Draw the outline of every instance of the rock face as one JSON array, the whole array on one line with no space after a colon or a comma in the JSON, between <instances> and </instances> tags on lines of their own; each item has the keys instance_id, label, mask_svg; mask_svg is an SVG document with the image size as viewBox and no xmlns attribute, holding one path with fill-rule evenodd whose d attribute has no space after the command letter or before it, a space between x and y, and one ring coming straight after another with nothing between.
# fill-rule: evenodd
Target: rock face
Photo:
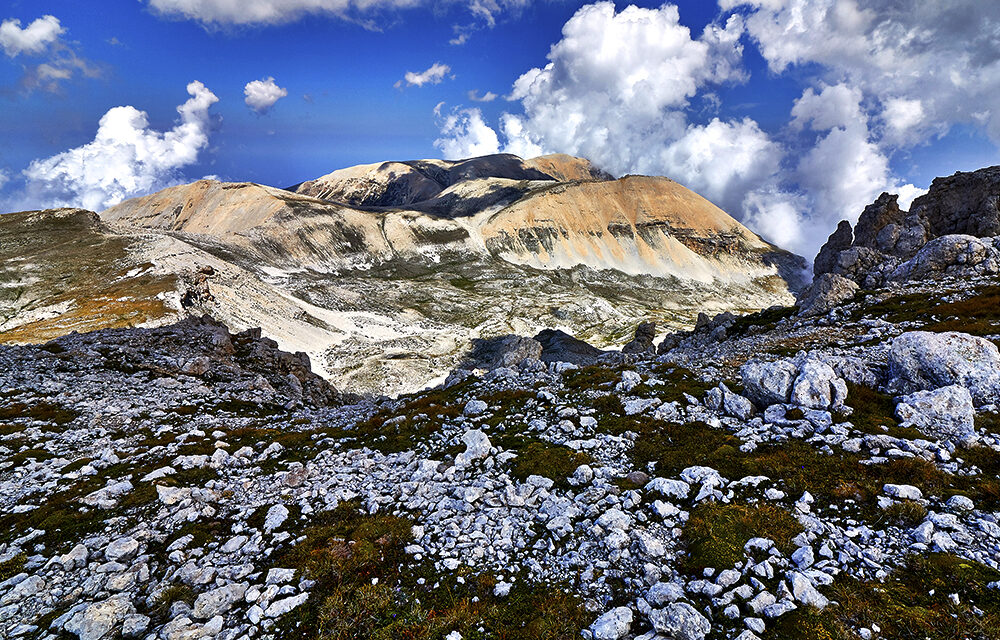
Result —
<instances>
[{"instance_id":1,"label":"rock face","mask_svg":"<svg viewBox=\"0 0 1000 640\"><path fill-rule=\"evenodd\" d=\"M849 222L842 221L814 260L814 273L817 277L829 273L843 276L869 288L890 282L914 280L946 274L963 276L1000 273L1000 248L994 239L1000 235L1000 166L933 180L928 193L914 200L909 212L900 210L897 196L884 193L863 212L852 232Z\"/></svg>"},{"instance_id":2,"label":"rock face","mask_svg":"<svg viewBox=\"0 0 1000 640\"><path fill-rule=\"evenodd\" d=\"M953 385L958 385L967 389L976 405L991 404L1000 402L1000 353L996 345L982 338L955 332L937 333L918 331L902 334L893 341L889 356L889 388L897 393L910 393L922 390L933 390Z\"/></svg>"},{"instance_id":3,"label":"rock face","mask_svg":"<svg viewBox=\"0 0 1000 640\"><path fill-rule=\"evenodd\" d=\"M823 273L802 293L799 300L799 316L808 317L824 315L840 304L853 298L859 287L855 282L836 274L830 273Z\"/></svg>"}]
</instances>

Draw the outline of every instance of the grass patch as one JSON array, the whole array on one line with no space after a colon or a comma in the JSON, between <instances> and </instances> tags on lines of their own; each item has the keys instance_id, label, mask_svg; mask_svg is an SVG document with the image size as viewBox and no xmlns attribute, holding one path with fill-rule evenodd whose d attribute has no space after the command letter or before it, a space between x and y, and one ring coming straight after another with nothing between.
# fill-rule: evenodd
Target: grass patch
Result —
<instances>
[{"instance_id":1,"label":"grass patch","mask_svg":"<svg viewBox=\"0 0 1000 640\"><path fill-rule=\"evenodd\" d=\"M957 331L982 336L1000 334L1000 286L992 285L978 288L971 297L955 302L939 302L940 298L928 296L925 292L892 297L866 308L862 307L855 315L855 320L865 317L879 317L894 323L907 322L925 322L923 330L936 332Z\"/></svg>"},{"instance_id":2,"label":"grass patch","mask_svg":"<svg viewBox=\"0 0 1000 640\"><path fill-rule=\"evenodd\" d=\"M21 553L6 561L0 562L0 583L18 574L22 573L27 563L27 554Z\"/></svg>"},{"instance_id":3,"label":"grass patch","mask_svg":"<svg viewBox=\"0 0 1000 640\"><path fill-rule=\"evenodd\" d=\"M52 423L61 426L68 424L78 417L79 413L52 403L43 402L29 403L14 403L0 408L0 420L28 419Z\"/></svg>"},{"instance_id":4,"label":"grass patch","mask_svg":"<svg viewBox=\"0 0 1000 640\"><path fill-rule=\"evenodd\" d=\"M682 538L688 549L688 556L685 561L686 567L693 572L699 572L707 567L719 569L728 568L743 560L745 556L744 547L749 540L756 537L767 538L774 541L779 550L788 555L794 550L792 541L803 529L793 515L784 509L770 504L758 504L754 505L706 503L695 507L683 529Z\"/></svg>"},{"instance_id":5,"label":"grass patch","mask_svg":"<svg viewBox=\"0 0 1000 640\"><path fill-rule=\"evenodd\" d=\"M333 511L319 514L305 531L306 541L277 555L274 566L297 568L303 577L317 581L308 601L278 622L278 639L341 640L360 638L383 640L402 638L409 640L436 640L455 630L468 640L530 638L549 640L575 640L590 619L577 599L556 588L533 586L520 579L505 599L493 596L494 578L466 574L462 584L452 575L435 575L428 564L409 567L409 559L403 549L411 540L411 520L385 515L364 515L358 512L355 504L345 503Z\"/></svg>"},{"instance_id":6,"label":"grass patch","mask_svg":"<svg viewBox=\"0 0 1000 640\"><path fill-rule=\"evenodd\" d=\"M525 446L518 451L518 456L512 463L510 475L523 482L531 475L537 475L553 480L557 486L564 488L569 487L567 479L580 465L589 463L592 459L587 454L576 451L565 446L539 441L535 441Z\"/></svg>"},{"instance_id":7,"label":"grass patch","mask_svg":"<svg viewBox=\"0 0 1000 640\"><path fill-rule=\"evenodd\" d=\"M752 328L761 327L770 327L782 320L793 317L798 313L800 307L795 306L791 307L781 307L763 310L746 315L738 316L733 324L726 331L728 337L738 337L746 335Z\"/></svg>"},{"instance_id":8,"label":"grass patch","mask_svg":"<svg viewBox=\"0 0 1000 640\"><path fill-rule=\"evenodd\" d=\"M849 419L860 432L873 435L888 435L898 438L912 440L927 437L917 429L900 427L895 415L895 401L893 397L879 392L866 386L847 383L848 395L845 404L854 410Z\"/></svg>"},{"instance_id":9,"label":"grass patch","mask_svg":"<svg viewBox=\"0 0 1000 640\"><path fill-rule=\"evenodd\" d=\"M184 602L193 607L196 596L195 592L190 586L177 583L169 586L160 591L155 598L150 613L151 617L160 620L166 621L169 617L170 608L173 603L178 602Z\"/></svg>"},{"instance_id":10,"label":"grass patch","mask_svg":"<svg viewBox=\"0 0 1000 640\"><path fill-rule=\"evenodd\" d=\"M857 640L855 629L880 626L878 637L887 640L994 640L1000 637L1000 590L988 589L985 585L1000 579L1000 573L980 564L951 555L929 554L924 556L911 556L905 566L897 570L884 582L864 582L841 576L825 591L836 603L821 613L814 610L800 609L779 618L764 636L764 640ZM959 604L953 604L948 597L952 594L958 594Z\"/></svg>"},{"instance_id":11,"label":"grass patch","mask_svg":"<svg viewBox=\"0 0 1000 640\"><path fill-rule=\"evenodd\" d=\"M600 365L592 365L568 371L563 374L563 384L566 389L575 390L602 389L610 387L618 383L621 379L620 371Z\"/></svg>"}]
</instances>

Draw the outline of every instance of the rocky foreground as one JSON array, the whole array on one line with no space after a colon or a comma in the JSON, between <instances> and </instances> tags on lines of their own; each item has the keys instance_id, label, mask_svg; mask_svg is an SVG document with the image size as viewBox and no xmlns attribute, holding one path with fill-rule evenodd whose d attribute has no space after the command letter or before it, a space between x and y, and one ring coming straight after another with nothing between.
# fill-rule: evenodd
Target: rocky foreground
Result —
<instances>
[{"instance_id":1,"label":"rocky foreground","mask_svg":"<svg viewBox=\"0 0 1000 640\"><path fill-rule=\"evenodd\" d=\"M256 331L235 334L206 316L155 329L120 329L70 335L41 346L0 347L0 636L15 638L219 638L519 638L662 639L999 638L1000 632L1000 267L994 237L938 235L924 225L925 235L909 251L859 250L857 228L847 241L830 239L828 267L796 307L702 319L696 329L654 342L655 328L644 324L621 352L603 352L559 332L482 341L442 387L398 399L345 397L309 371L308 357L283 352ZM862 253L879 277L858 283L850 257ZM905 216L866 217L879 238L888 223L906 227Z\"/></svg>"}]
</instances>

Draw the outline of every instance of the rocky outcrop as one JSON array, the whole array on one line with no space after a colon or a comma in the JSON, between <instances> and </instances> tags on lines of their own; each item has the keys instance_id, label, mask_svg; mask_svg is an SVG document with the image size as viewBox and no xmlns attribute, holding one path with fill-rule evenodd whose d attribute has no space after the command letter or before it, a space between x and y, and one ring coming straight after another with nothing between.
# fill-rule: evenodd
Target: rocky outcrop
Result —
<instances>
[{"instance_id":1,"label":"rocky outcrop","mask_svg":"<svg viewBox=\"0 0 1000 640\"><path fill-rule=\"evenodd\" d=\"M801 354L795 358L768 362L754 360L744 364L740 371L747 397L759 407L766 408L775 404L789 404L810 409L841 410L847 397L847 384L826 362Z\"/></svg>"},{"instance_id":2,"label":"rocky outcrop","mask_svg":"<svg viewBox=\"0 0 1000 640\"><path fill-rule=\"evenodd\" d=\"M993 274L1000 272L1000 251L994 238L1000 235L1000 167L992 167L934 180L928 193L914 200L909 212L899 209L898 196L885 193L865 209L852 231L847 221L842 221L814 260L814 273L816 277L829 273L844 276L867 288L879 286L887 282L913 280L944 275L972 275Z\"/></svg>"},{"instance_id":3,"label":"rocky outcrop","mask_svg":"<svg viewBox=\"0 0 1000 640\"><path fill-rule=\"evenodd\" d=\"M581 366L588 366L596 363L600 357L608 353L599 349L560 330L544 329L533 338L542 345L541 360L545 362L565 362Z\"/></svg>"},{"instance_id":4,"label":"rocky outcrop","mask_svg":"<svg viewBox=\"0 0 1000 640\"><path fill-rule=\"evenodd\" d=\"M858 285L853 281L833 273L824 273L815 279L813 283L801 294L798 304L800 308L799 315L803 317L823 316L840 304L853 298L858 290Z\"/></svg>"},{"instance_id":5,"label":"rocky outcrop","mask_svg":"<svg viewBox=\"0 0 1000 640\"><path fill-rule=\"evenodd\" d=\"M543 350L542 344L535 339L514 335L507 335L494 338L473 340L473 347L469 355L458 368L463 369L483 369L489 371L504 367L509 368L516 367L526 362L539 361Z\"/></svg>"},{"instance_id":6,"label":"rocky outcrop","mask_svg":"<svg viewBox=\"0 0 1000 640\"><path fill-rule=\"evenodd\" d=\"M654 322L642 322L636 329L634 338L622 348L622 353L629 354L653 354L657 351L654 342L656 335L656 326Z\"/></svg>"}]
</instances>

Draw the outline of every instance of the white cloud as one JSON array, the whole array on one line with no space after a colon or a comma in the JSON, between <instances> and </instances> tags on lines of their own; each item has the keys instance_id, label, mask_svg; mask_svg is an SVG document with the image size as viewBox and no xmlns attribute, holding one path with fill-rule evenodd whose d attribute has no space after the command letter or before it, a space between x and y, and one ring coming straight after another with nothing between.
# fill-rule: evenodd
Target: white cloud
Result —
<instances>
[{"instance_id":1,"label":"white cloud","mask_svg":"<svg viewBox=\"0 0 1000 640\"><path fill-rule=\"evenodd\" d=\"M807 89L800 98L796 100L791 113L793 118L791 123L792 127L800 129L808 126L817 131L826 131L838 127L846 128L860 125L864 123L861 106L862 95L860 91L845 84L839 84L832 86L824 86L818 95L811 87Z\"/></svg>"},{"instance_id":2,"label":"white cloud","mask_svg":"<svg viewBox=\"0 0 1000 640\"><path fill-rule=\"evenodd\" d=\"M245 99L245 103L254 111L262 115L268 112L278 100L288 95L287 89L278 86L272 76L262 80L255 80L246 84L244 89Z\"/></svg>"},{"instance_id":3,"label":"white cloud","mask_svg":"<svg viewBox=\"0 0 1000 640\"><path fill-rule=\"evenodd\" d=\"M862 91L866 97L883 106L887 128L885 142L891 145L914 144L933 134L946 132L955 123L978 123L982 120L995 141L1000 142L1000 111L995 104L1000 85L1000 3L978 0L949 0L945 2L924 2L917 0L755 0L720 0L721 9L750 8L745 20L748 32L757 42L772 71L780 73L791 66L819 65L824 79L846 83Z\"/></svg>"},{"instance_id":4,"label":"white cloud","mask_svg":"<svg viewBox=\"0 0 1000 640\"><path fill-rule=\"evenodd\" d=\"M25 27L21 29L21 21L17 19L8 19L0 23L0 45L8 57L14 57L20 54L37 55L44 53L59 40L59 36L66 31L61 25L59 19L51 15L46 15L35 20Z\"/></svg>"},{"instance_id":5,"label":"white cloud","mask_svg":"<svg viewBox=\"0 0 1000 640\"><path fill-rule=\"evenodd\" d=\"M102 210L127 198L142 195L169 185L179 179L178 169L194 163L209 141L210 120L209 109L219 99L200 82L195 81L186 86L191 98L177 108L181 120L174 128L163 133L150 129L146 113L131 106L114 107L101 118L95 139L91 142L48 158L35 160L23 171L25 190L19 200L32 208L76 206L94 210Z\"/></svg>"},{"instance_id":6,"label":"white cloud","mask_svg":"<svg viewBox=\"0 0 1000 640\"><path fill-rule=\"evenodd\" d=\"M438 8L443 5L454 5L463 8L475 21L492 27L501 13L518 9L527 5L530 0L147 0L150 7L165 16L186 18L208 25L261 25L285 23L297 20L307 15L328 15L361 22L372 28L377 27L370 16L377 16L380 12L421 7ZM471 25L458 32L457 38L466 38L475 25Z\"/></svg>"},{"instance_id":7,"label":"white cloud","mask_svg":"<svg viewBox=\"0 0 1000 640\"><path fill-rule=\"evenodd\" d=\"M421 87L425 85L433 85L440 84L446 77L451 72L451 68L445 64L438 62L422 72L407 72L404 77L406 86L414 86ZM403 81L398 81L395 86L398 88L402 86Z\"/></svg>"},{"instance_id":8,"label":"white cloud","mask_svg":"<svg viewBox=\"0 0 1000 640\"><path fill-rule=\"evenodd\" d=\"M10 181L11 177L8 171L4 169L0 168L0 190Z\"/></svg>"},{"instance_id":9,"label":"white cloud","mask_svg":"<svg viewBox=\"0 0 1000 640\"><path fill-rule=\"evenodd\" d=\"M457 160L497 153L499 149L499 141L496 132L485 123L480 109L458 109L443 118L440 124L442 137L434 141L435 146L440 149L446 159ZM442 104L434 110L440 116Z\"/></svg>"},{"instance_id":10,"label":"white cloud","mask_svg":"<svg viewBox=\"0 0 1000 640\"><path fill-rule=\"evenodd\" d=\"M488 91L484 94L480 95L478 90L470 90L467 95L469 100L476 102L490 102L495 101L498 95L492 92Z\"/></svg>"}]
</instances>

